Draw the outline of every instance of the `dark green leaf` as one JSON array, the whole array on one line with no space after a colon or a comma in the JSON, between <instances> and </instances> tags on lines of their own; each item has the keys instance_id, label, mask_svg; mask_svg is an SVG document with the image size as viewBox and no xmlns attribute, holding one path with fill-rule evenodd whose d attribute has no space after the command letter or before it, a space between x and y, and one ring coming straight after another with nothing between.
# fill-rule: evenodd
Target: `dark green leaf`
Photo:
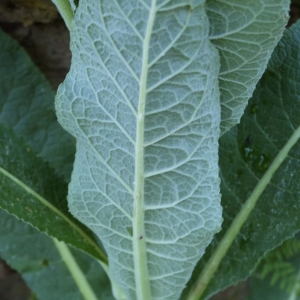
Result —
<instances>
[{"instance_id":1,"label":"dark green leaf","mask_svg":"<svg viewBox=\"0 0 300 300\"><path fill-rule=\"evenodd\" d=\"M0 211L0 234L1 238L0 249L0 255L11 267L20 272L27 283L33 289L39 300L67 299L78 300L82 300L83 298L70 272L67 268L52 239L48 236L41 233L29 225L24 223L3 211ZM83 252L74 249L70 249L80 268L94 292L98 297L98 299L112 300L111 290L109 281L106 275L100 266L99 262Z\"/></svg>"},{"instance_id":2,"label":"dark green leaf","mask_svg":"<svg viewBox=\"0 0 300 300\"><path fill-rule=\"evenodd\" d=\"M67 204L65 200L67 195L67 186L63 179L56 177L51 169L34 153L30 147L25 144L22 139L18 137L10 130L1 125L0 128L0 207L13 215L37 228L41 231L53 236L89 253L94 256L104 261L106 260L101 250L97 244L91 232L87 229L75 219L71 215L68 211Z\"/></svg>"},{"instance_id":3,"label":"dark green leaf","mask_svg":"<svg viewBox=\"0 0 300 300\"><path fill-rule=\"evenodd\" d=\"M27 144L54 168L58 173L63 175L67 179L69 178L73 165L75 149L74 139L58 124L55 114L54 107L54 92L44 77L30 59L24 50L12 39L0 30L0 79L1 83L0 94L0 122L13 129L16 134L23 137Z\"/></svg>"},{"instance_id":4,"label":"dark green leaf","mask_svg":"<svg viewBox=\"0 0 300 300\"><path fill-rule=\"evenodd\" d=\"M218 85L218 74L219 68L217 52L210 44L208 34L209 24L205 12L204 1L150 1L146 4L135 0L121 1L106 1L90 0L81 2L76 12L71 33L72 65L69 73L57 92L56 103L57 115L62 126L77 138L77 150L68 199L71 213L94 231L101 240L108 254L110 273L123 290L128 300L139 299L177 299L188 280L196 263L203 254L214 233L218 231L222 222L219 190L218 147L220 112Z\"/></svg>"}]
</instances>

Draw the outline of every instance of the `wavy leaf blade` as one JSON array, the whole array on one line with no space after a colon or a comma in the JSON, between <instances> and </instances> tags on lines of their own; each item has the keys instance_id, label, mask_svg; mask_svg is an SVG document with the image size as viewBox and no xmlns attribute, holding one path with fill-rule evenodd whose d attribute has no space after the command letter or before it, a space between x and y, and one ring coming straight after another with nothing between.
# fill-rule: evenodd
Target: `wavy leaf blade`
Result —
<instances>
[{"instance_id":1,"label":"wavy leaf blade","mask_svg":"<svg viewBox=\"0 0 300 300\"><path fill-rule=\"evenodd\" d=\"M261 77L266 68L272 52L282 35L289 17L290 0L258 0L252 1L242 0L232 0L228 1L218 0L207 0L206 7L210 23L210 39L219 51L221 63L219 78L221 109L221 134L225 133L233 126L239 123L241 117L258 81Z\"/></svg>"},{"instance_id":2,"label":"wavy leaf blade","mask_svg":"<svg viewBox=\"0 0 300 300\"><path fill-rule=\"evenodd\" d=\"M140 280L149 285L152 299L175 299L180 293L188 279L198 259L202 256L214 233L219 230L221 215L217 158L220 114L217 80L219 64L217 52L209 42L208 35L209 26L202 1L187 2L169 1L101 1L80 2L73 24L71 48L73 53L72 67L65 82L59 89L56 104L59 121L77 140L77 151L72 179L69 189L69 203L72 213L95 232L101 239L109 257L110 272L124 290L128 299L136 299L141 295L149 296L149 290L136 291L139 280L135 273L145 277Z\"/></svg>"}]
</instances>

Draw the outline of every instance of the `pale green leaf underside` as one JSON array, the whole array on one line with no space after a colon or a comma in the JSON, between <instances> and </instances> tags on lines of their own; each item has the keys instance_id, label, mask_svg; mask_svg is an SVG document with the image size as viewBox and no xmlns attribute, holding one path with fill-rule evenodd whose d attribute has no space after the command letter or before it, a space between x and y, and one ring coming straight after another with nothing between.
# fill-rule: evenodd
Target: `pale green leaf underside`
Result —
<instances>
[{"instance_id":1,"label":"pale green leaf underside","mask_svg":"<svg viewBox=\"0 0 300 300\"><path fill-rule=\"evenodd\" d=\"M221 135L238 123L251 96L258 81L267 67L267 63L274 48L282 35L283 31L288 19L288 15L290 0L218 0L207 0L206 7L210 23L210 38L212 42L219 50L221 66L219 78L221 109Z\"/></svg>"},{"instance_id":2,"label":"pale green leaf underside","mask_svg":"<svg viewBox=\"0 0 300 300\"><path fill-rule=\"evenodd\" d=\"M218 170L218 142L220 117L219 96L217 81L219 65L217 52L210 43L208 37L209 26L202 1L100 1L80 1L73 23L71 46L73 57L71 70L58 92L56 104L59 121L77 140L77 151L72 181L69 187L69 203L72 213L95 232L101 239L108 254L111 275L123 289L128 299L176 299L187 282L196 263L203 254L214 233L219 230L221 219Z\"/></svg>"}]
</instances>

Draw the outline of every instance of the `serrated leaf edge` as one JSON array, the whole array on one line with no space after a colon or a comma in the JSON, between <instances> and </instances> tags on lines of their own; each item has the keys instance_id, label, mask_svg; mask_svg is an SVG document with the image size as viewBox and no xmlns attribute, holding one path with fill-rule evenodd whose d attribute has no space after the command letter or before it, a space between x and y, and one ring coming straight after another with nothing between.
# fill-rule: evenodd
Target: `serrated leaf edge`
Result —
<instances>
[{"instance_id":1,"label":"serrated leaf edge","mask_svg":"<svg viewBox=\"0 0 300 300\"><path fill-rule=\"evenodd\" d=\"M99 259L100 259L105 263L107 264L107 260L106 256L96 243L87 235L83 232L81 228L76 225L73 221L68 218L60 211L48 201L16 177L1 167L0 168L0 173L1 173L6 177L23 189L26 193L30 194L38 201L51 210L70 225L80 235L94 248L99 255ZM23 219L16 216L18 218L27 223L29 223L27 221ZM32 224L30 223L32 226L39 230L39 229ZM12 214L10 212L4 209L6 211L10 214Z\"/></svg>"}]
</instances>

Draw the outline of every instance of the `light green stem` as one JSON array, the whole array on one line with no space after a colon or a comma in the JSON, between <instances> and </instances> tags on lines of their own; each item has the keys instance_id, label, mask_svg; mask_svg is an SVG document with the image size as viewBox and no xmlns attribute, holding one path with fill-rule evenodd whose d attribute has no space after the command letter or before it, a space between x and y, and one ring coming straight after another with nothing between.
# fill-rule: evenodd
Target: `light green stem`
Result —
<instances>
[{"instance_id":1,"label":"light green stem","mask_svg":"<svg viewBox=\"0 0 300 300\"><path fill-rule=\"evenodd\" d=\"M95 294L85 276L78 265L67 245L63 242L58 241L57 239L53 238L55 244L62 258L70 272L78 287L84 299L89 300L98 300Z\"/></svg>"},{"instance_id":2,"label":"light green stem","mask_svg":"<svg viewBox=\"0 0 300 300\"><path fill-rule=\"evenodd\" d=\"M139 100L137 122L136 144L135 149L135 178L134 199L133 222L133 248L134 256L135 278L136 291L137 299L146 300L151 300L150 283L148 273L147 259L146 242L144 232L144 151L144 129L145 109L147 92L146 91L147 87L148 61L150 40L156 13L156 0L152 0L151 8L149 14L147 27L143 44L143 51L140 83Z\"/></svg>"},{"instance_id":3,"label":"light green stem","mask_svg":"<svg viewBox=\"0 0 300 300\"><path fill-rule=\"evenodd\" d=\"M64 20L66 25L69 30L70 32L72 28L72 21L74 17L74 13L70 3L69 0L52 0L52 1L56 6L60 14Z\"/></svg>"},{"instance_id":4,"label":"light green stem","mask_svg":"<svg viewBox=\"0 0 300 300\"><path fill-rule=\"evenodd\" d=\"M110 280L113 295L116 300L127 300L126 296L123 291L116 282L110 275L109 268L108 270L108 265L105 264L100 261L99 262L100 264L105 271Z\"/></svg>"},{"instance_id":5,"label":"light green stem","mask_svg":"<svg viewBox=\"0 0 300 300\"><path fill-rule=\"evenodd\" d=\"M250 196L244 204L240 211L235 218L224 236L209 260L199 277L194 287L187 298L187 300L199 300L203 294L207 287L213 275L217 269L220 263L226 254L229 248L240 231L241 228L247 219L254 207L258 199L265 189L270 182L273 175L287 156L292 147L294 146L300 137L300 128L299 126L276 157L269 168L260 180L253 191Z\"/></svg>"}]
</instances>

